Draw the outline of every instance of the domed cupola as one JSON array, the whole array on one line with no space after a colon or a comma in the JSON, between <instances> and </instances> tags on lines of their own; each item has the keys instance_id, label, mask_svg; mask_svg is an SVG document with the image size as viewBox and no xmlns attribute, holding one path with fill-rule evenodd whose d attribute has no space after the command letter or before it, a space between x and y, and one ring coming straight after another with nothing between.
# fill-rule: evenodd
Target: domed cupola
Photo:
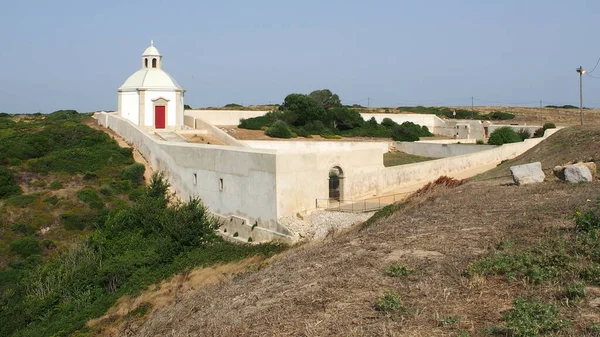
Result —
<instances>
[{"instance_id":1,"label":"domed cupola","mask_svg":"<svg viewBox=\"0 0 600 337\"><path fill-rule=\"evenodd\" d=\"M145 50L142 55L142 68L149 68L162 69L162 56L156 47L155 48L152 40L151 45L147 48Z\"/></svg>"},{"instance_id":2,"label":"domed cupola","mask_svg":"<svg viewBox=\"0 0 600 337\"><path fill-rule=\"evenodd\" d=\"M181 128L183 124L183 117L184 109L183 98L185 91L169 74L162 69L162 56L152 42L150 46L143 51L142 58L142 67L130 76L118 89L118 107L119 115L137 125L157 129L172 128Z\"/></svg>"}]
</instances>

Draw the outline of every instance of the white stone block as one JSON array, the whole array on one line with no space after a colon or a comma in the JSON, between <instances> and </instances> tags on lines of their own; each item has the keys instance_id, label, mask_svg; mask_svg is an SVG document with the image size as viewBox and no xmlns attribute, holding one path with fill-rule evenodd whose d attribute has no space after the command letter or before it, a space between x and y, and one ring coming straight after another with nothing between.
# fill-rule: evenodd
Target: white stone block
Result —
<instances>
[{"instance_id":1,"label":"white stone block","mask_svg":"<svg viewBox=\"0 0 600 337\"><path fill-rule=\"evenodd\" d=\"M564 172L565 180L571 183L590 182L593 180L592 175L588 167L584 165L570 165L565 168Z\"/></svg>"},{"instance_id":2,"label":"white stone block","mask_svg":"<svg viewBox=\"0 0 600 337\"><path fill-rule=\"evenodd\" d=\"M545 174L542 170L541 162L535 162L527 164L514 166L510 168L513 180L518 185L522 185L543 182L545 178Z\"/></svg>"}]
</instances>

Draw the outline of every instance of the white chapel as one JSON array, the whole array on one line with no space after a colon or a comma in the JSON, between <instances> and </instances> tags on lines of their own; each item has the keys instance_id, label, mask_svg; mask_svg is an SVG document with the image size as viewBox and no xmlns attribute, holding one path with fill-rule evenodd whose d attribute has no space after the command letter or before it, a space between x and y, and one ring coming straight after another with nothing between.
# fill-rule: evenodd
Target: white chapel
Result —
<instances>
[{"instance_id":1,"label":"white chapel","mask_svg":"<svg viewBox=\"0 0 600 337\"><path fill-rule=\"evenodd\" d=\"M183 99L185 91L169 74L162 69L162 56L152 43L143 53L141 68L129 77L118 90L118 111L119 115L137 125L154 129L177 129L183 126L184 106Z\"/></svg>"}]
</instances>

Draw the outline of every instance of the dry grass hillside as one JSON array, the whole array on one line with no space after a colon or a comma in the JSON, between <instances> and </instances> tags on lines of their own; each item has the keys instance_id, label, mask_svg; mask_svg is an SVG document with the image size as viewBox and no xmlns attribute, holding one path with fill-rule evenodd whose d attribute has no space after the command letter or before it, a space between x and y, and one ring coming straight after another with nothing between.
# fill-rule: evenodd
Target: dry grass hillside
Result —
<instances>
[{"instance_id":1,"label":"dry grass hillside","mask_svg":"<svg viewBox=\"0 0 600 337\"><path fill-rule=\"evenodd\" d=\"M351 232L336 235L325 242L302 245L219 284L210 285L183 293L169 304L132 318L117 334L131 336L466 336L507 335L510 327L515 335L596 336L599 331L600 280L593 259L581 260L589 252L582 248L573 253L565 242L582 238L573 234L574 221L568 217L578 205L587 210L600 194L599 182L571 186L550 176L545 183L520 187L509 184L510 180L500 174L498 178L472 182L453 188L438 186L417 194L407 201L378 213L377 218ZM514 161L541 160L546 165L587 157L597 158L598 150L594 143L600 133L598 128L574 128L561 131ZM568 292L571 282L580 279L589 281L573 286L577 291ZM584 242L574 241L573 247L584 247ZM533 330L526 329L532 321Z\"/></svg>"}]
</instances>

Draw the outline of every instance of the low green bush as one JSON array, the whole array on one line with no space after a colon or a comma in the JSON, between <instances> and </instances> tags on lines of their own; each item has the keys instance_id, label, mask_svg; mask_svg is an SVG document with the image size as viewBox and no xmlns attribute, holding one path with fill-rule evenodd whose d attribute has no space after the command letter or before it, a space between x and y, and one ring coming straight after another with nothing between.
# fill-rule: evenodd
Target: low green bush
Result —
<instances>
[{"instance_id":1,"label":"low green bush","mask_svg":"<svg viewBox=\"0 0 600 337\"><path fill-rule=\"evenodd\" d=\"M56 180L55 180L50 183L49 187L51 190L55 190L62 189L63 187L62 183L60 181Z\"/></svg>"},{"instance_id":2,"label":"low green bush","mask_svg":"<svg viewBox=\"0 0 600 337\"><path fill-rule=\"evenodd\" d=\"M555 124L550 122L551 123L545 123L542 128L545 130L550 129L556 128L556 125Z\"/></svg>"},{"instance_id":3,"label":"low green bush","mask_svg":"<svg viewBox=\"0 0 600 337\"><path fill-rule=\"evenodd\" d=\"M104 208L105 206L103 202L100 199L98 195L93 189L89 188L85 188L80 190L76 193L77 198L81 201L89 205L92 209L96 210L100 210Z\"/></svg>"},{"instance_id":4,"label":"low green bush","mask_svg":"<svg viewBox=\"0 0 600 337\"><path fill-rule=\"evenodd\" d=\"M41 250L38 239L34 237L24 237L19 239L12 241L9 245L11 251L16 253L20 255L24 258L34 255L39 255L41 252Z\"/></svg>"},{"instance_id":5,"label":"low green bush","mask_svg":"<svg viewBox=\"0 0 600 337\"><path fill-rule=\"evenodd\" d=\"M11 170L3 166L0 166L0 199L8 198L14 196L19 195L23 192L21 188L16 181L14 174Z\"/></svg>"},{"instance_id":6,"label":"low green bush","mask_svg":"<svg viewBox=\"0 0 600 337\"><path fill-rule=\"evenodd\" d=\"M388 266L388 267L385 271L385 275L392 277L401 277L410 275L413 271L404 266L397 264L392 264Z\"/></svg>"},{"instance_id":7,"label":"low green bush","mask_svg":"<svg viewBox=\"0 0 600 337\"><path fill-rule=\"evenodd\" d=\"M553 304L546 304L537 299L530 299L519 298L514 301L514 307L503 315L504 323L504 328L509 335L517 337L534 336L546 336L568 327L568 322L559 318L558 310Z\"/></svg>"},{"instance_id":8,"label":"low green bush","mask_svg":"<svg viewBox=\"0 0 600 337\"><path fill-rule=\"evenodd\" d=\"M109 182L109 187L115 191L115 192L120 194L129 192L133 187L132 181L128 180L113 180Z\"/></svg>"},{"instance_id":9,"label":"low green bush","mask_svg":"<svg viewBox=\"0 0 600 337\"><path fill-rule=\"evenodd\" d=\"M488 143L492 145L502 145L508 143L513 143L522 141L521 137L514 130L514 129L508 126L504 126L506 127L501 127L493 131L490 136Z\"/></svg>"},{"instance_id":10,"label":"low green bush","mask_svg":"<svg viewBox=\"0 0 600 337\"><path fill-rule=\"evenodd\" d=\"M582 282L573 282L568 284L563 287L563 297L571 301L577 302L582 300L585 299L586 295L585 288L585 284Z\"/></svg>"},{"instance_id":11,"label":"low green bush","mask_svg":"<svg viewBox=\"0 0 600 337\"><path fill-rule=\"evenodd\" d=\"M545 130L546 129L541 128L537 128L539 129L536 129L533 135L533 138L539 138L544 136Z\"/></svg>"},{"instance_id":12,"label":"low green bush","mask_svg":"<svg viewBox=\"0 0 600 337\"><path fill-rule=\"evenodd\" d=\"M531 136L531 134L528 129L520 129L517 133L521 140L523 141L530 138Z\"/></svg>"},{"instance_id":13,"label":"low green bush","mask_svg":"<svg viewBox=\"0 0 600 337\"><path fill-rule=\"evenodd\" d=\"M34 193L33 194L29 194L17 195L10 198L6 200L6 205L10 205L16 207L24 208L35 202L39 197L39 195Z\"/></svg>"},{"instance_id":14,"label":"low green bush","mask_svg":"<svg viewBox=\"0 0 600 337\"><path fill-rule=\"evenodd\" d=\"M516 115L511 113L499 111L495 111L485 115L489 120L507 120L514 119Z\"/></svg>"},{"instance_id":15,"label":"low green bush","mask_svg":"<svg viewBox=\"0 0 600 337\"><path fill-rule=\"evenodd\" d=\"M391 133L392 138L396 141L400 141L411 142L420 140L419 134L417 130L408 126L403 124L399 125L393 127Z\"/></svg>"},{"instance_id":16,"label":"low green bush","mask_svg":"<svg viewBox=\"0 0 600 337\"><path fill-rule=\"evenodd\" d=\"M376 302L375 307L376 310L381 311L390 312L403 310L402 302L399 294L395 292L387 292L379 297Z\"/></svg>"},{"instance_id":17,"label":"low green bush","mask_svg":"<svg viewBox=\"0 0 600 337\"><path fill-rule=\"evenodd\" d=\"M122 171L122 175L123 179L128 180L132 182L134 186L138 186L144 182L144 178L145 166L139 163L135 163L127 167Z\"/></svg>"},{"instance_id":18,"label":"low green bush","mask_svg":"<svg viewBox=\"0 0 600 337\"><path fill-rule=\"evenodd\" d=\"M60 218L65 229L70 230L81 230L85 229L89 225L91 225L89 217L75 212L68 212L60 214Z\"/></svg>"},{"instance_id":19,"label":"low green bush","mask_svg":"<svg viewBox=\"0 0 600 337\"><path fill-rule=\"evenodd\" d=\"M258 130L269 127L274 121L268 116L259 116L257 117L245 119L244 118L240 119L240 123L239 123L238 127L243 129Z\"/></svg>"},{"instance_id":20,"label":"low green bush","mask_svg":"<svg viewBox=\"0 0 600 337\"><path fill-rule=\"evenodd\" d=\"M265 131L265 134L270 137L279 138L292 138L292 133L290 129L286 123L280 120L278 120L270 127Z\"/></svg>"}]
</instances>

